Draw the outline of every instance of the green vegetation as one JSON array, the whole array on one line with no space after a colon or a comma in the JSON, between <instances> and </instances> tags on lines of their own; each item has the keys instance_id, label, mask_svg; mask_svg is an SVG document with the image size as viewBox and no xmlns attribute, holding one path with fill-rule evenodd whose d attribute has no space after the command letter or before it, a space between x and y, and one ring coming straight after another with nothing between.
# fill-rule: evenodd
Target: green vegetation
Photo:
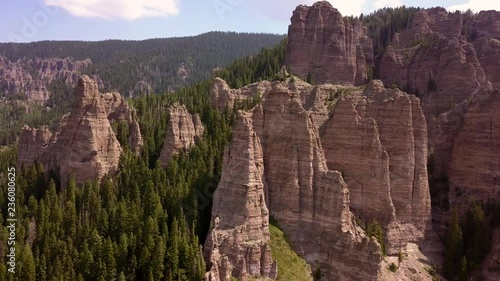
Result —
<instances>
[{"instance_id":1,"label":"green vegetation","mask_svg":"<svg viewBox=\"0 0 500 281\"><path fill-rule=\"evenodd\" d=\"M270 227L271 240L270 245L273 257L273 258L277 260L278 268L278 276L277 281L310 281L314 278L311 277L311 269L304 259L297 255L286 240L286 236L278 227L276 223L271 222Z\"/></svg>"},{"instance_id":2,"label":"green vegetation","mask_svg":"<svg viewBox=\"0 0 500 281\"><path fill-rule=\"evenodd\" d=\"M370 223L367 226L365 231L367 236L370 237L374 237L379 243L381 247L382 253L386 254L385 239L384 232L382 227L380 223L379 222L374 220Z\"/></svg>"},{"instance_id":3,"label":"green vegetation","mask_svg":"<svg viewBox=\"0 0 500 281\"><path fill-rule=\"evenodd\" d=\"M128 101L136 110L145 144L143 154L138 157L128 149L128 124L123 122L112 124L124 149L117 174L101 183L90 182L79 188L71 179L64 191L60 186L60 176L53 172L45 176L42 165L36 164L17 171L17 237L18 270L23 271L22 275L8 275L5 264L7 233L6 225L7 209L5 188L0 188L0 280L12 281L51 280L103 280L161 280L174 281L201 280L206 268L200 251L209 227L211 212L211 199L221 175L223 152L231 137L231 127L234 117L234 111L221 113L211 107L208 96L211 82L207 80L166 95L141 96ZM184 104L190 112L199 114L206 129L203 137L189 153L176 156L165 169L161 168L158 160L165 137L168 118L165 108L174 103ZM0 186L7 186L6 168L16 165L16 150L14 146L0 148ZM258 70L247 67L248 72L253 74L248 82L253 83L255 78L270 79L277 76L279 72L262 73ZM254 57L255 61L278 51L272 48ZM260 100L257 96L251 102L236 106L247 107ZM43 115L33 117L35 122L46 122ZM235 78L229 77L228 83L235 83ZM250 58L246 58L250 62L257 63Z\"/></svg>"},{"instance_id":4,"label":"green vegetation","mask_svg":"<svg viewBox=\"0 0 500 281\"><path fill-rule=\"evenodd\" d=\"M313 73L309 72L306 79L306 82L312 85L315 84L315 80L313 76Z\"/></svg>"},{"instance_id":5,"label":"green vegetation","mask_svg":"<svg viewBox=\"0 0 500 281\"><path fill-rule=\"evenodd\" d=\"M154 92L163 93L170 89L178 89L184 86L191 85L209 77L213 69L217 67L223 67L240 57L256 53L263 47L270 47L282 40L283 35L224 32L210 32L201 35L188 37L155 39L136 41L108 40L97 42L65 41L47 41L25 44L16 44L6 43L0 44L0 54L5 56L12 60L23 58L29 59L34 58L72 57L77 60L91 59L93 63L89 69L83 70L84 74L98 74L104 82L107 91L117 91L125 95L136 88L137 82L142 80L150 84ZM186 80L177 73L182 64L188 72Z\"/></svg>"},{"instance_id":6,"label":"green vegetation","mask_svg":"<svg viewBox=\"0 0 500 281\"><path fill-rule=\"evenodd\" d=\"M72 42L42 42L14 45L27 58L38 57L62 57L71 56L77 59L91 58L94 64L84 72L88 74L99 74L108 90L117 90L126 96L134 88L139 76L152 85L154 91L158 93L166 93L181 86L194 87L194 83L210 77L213 68L219 65L225 65L237 58L256 52L263 46L271 46L281 40L274 48L262 49L258 54L240 59L213 73L227 80L232 87L241 86L265 79L280 79L280 69L284 62L286 42L282 36L263 34L243 34L214 32L193 37L136 41ZM34 127L49 125L52 130L56 128L63 115L68 112L72 103L73 89L68 88L63 81L55 80L48 87L52 94L46 105L25 104L21 96L11 96L0 102L0 145L6 145L15 142L24 124ZM179 81L176 68L185 61L190 61L193 67L188 81ZM11 44L0 44L0 53L12 59L18 59L18 52L14 52Z\"/></svg>"},{"instance_id":7,"label":"green vegetation","mask_svg":"<svg viewBox=\"0 0 500 281\"><path fill-rule=\"evenodd\" d=\"M68 88L64 82L60 80L55 80L48 86L48 90L53 93L45 105L39 105L25 102L25 96L9 96L0 102L0 128L3 128L0 132L0 146L9 144L15 142L24 124L33 127L38 127L42 125L48 125L53 132L56 129L62 116L68 112L72 103L72 89Z\"/></svg>"},{"instance_id":8,"label":"green vegetation","mask_svg":"<svg viewBox=\"0 0 500 281\"><path fill-rule=\"evenodd\" d=\"M380 9L368 15L362 15L358 18L368 27L368 36L373 40L374 54L376 59L375 68L373 71L373 78L379 78L378 69L379 61L385 51L385 50L392 40L395 33L403 32L410 24L416 12L420 10L420 8L401 6L403 7L391 8L386 8Z\"/></svg>"},{"instance_id":9,"label":"green vegetation","mask_svg":"<svg viewBox=\"0 0 500 281\"><path fill-rule=\"evenodd\" d=\"M388 271L389 270L394 273L396 272L398 268L396 264L395 263L391 263L388 267Z\"/></svg>"},{"instance_id":10,"label":"green vegetation","mask_svg":"<svg viewBox=\"0 0 500 281\"><path fill-rule=\"evenodd\" d=\"M468 275L475 270L477 270L486 257L490 250L493 222L485 216L482 205L476 202L472 202L469 209L466 214L465 222L461 223L458 211L456 208L453 210L452 219L447 231L445 244L446 248L445 255L445 266L444 270L445 275L448 280L468 280Z\"/></svg>"},{"instance_id":11,"label":"green vegetation","mask_svg":"<svg viewBox=\"0 0 500 281\"><path fill-rule=\"evenodd\" d=\"M434 266L435 267L431 267L425 268L425 269L430 276L432 277L432 281L440 281L441 279L437 272L438 272L437 268Z\"/></svg>"},{"instance_id":12,"label":"green vegetation","mask_svg":"<svg viewBox=\"0 0 500 281\"><path fill-rule=\"evenodd\" d=\"M231 88L240 88L251 83L266 80L282 80L283 78L281 73L281 69L284 65L286 49L287 39L284 39L272 49L262 49L256 56L249 56L235 61L222 70L216 71L213 75L226 80Z\"/></svg>"}]
</instances>

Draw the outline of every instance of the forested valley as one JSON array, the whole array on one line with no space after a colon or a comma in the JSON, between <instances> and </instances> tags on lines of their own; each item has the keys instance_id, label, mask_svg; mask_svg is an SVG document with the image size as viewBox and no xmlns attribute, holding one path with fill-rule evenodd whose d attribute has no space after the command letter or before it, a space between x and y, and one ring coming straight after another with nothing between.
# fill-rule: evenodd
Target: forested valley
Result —
<instances>
[{"instance_id":1,"label":"forested valley","mask_svg":"<svg viewBox=\"0 0 500 281\"><path fill-rule=\"evenodd\" d=\"M18 268L17 280L178 280L201 280L206 270L201 253L201 245L204 241L210 222L211 196L217 185L220 176L223 152L231 137L231 126L235 111L220 112L210 106L208 95L211 83L209 79L195 85L167 94L136 97L128 101L136 108L145 144L143 155L137 156L128 149L128 128L120 126L117 130L118 139L125 148L116 177L106 179L104 183L90 182L80 188L71 180L62 192L60 188L60 176L56 174L44 175L43 167L39 164L17 170L17 190L18 194L17 211L19 221L17 230ZM184 103L191 113L198 113L206 126L205 135L189 153L176 156L165 170L161 168L158 159L164 141L168 119L165 108L174 103ZM238 60L226 67L221 74L232 84L249 83L264 79L279 79L286 44L284 40L273 49L266 49L257 55ZM7 211L6 190L0 189L0 200L2 225L0 229L0 280L13 280L13 275L6 272L5 261L8 233L6 226ZM16 149L14 144L2 148L0 152L0 169L6 172L8 167L16 167ZM1 173L0 184L7 186L7 173ZM252 102L240 103L235 109L252 107ZM246 78L232 77L228 73L244 73Z\"/></svg>"}]
</instances>

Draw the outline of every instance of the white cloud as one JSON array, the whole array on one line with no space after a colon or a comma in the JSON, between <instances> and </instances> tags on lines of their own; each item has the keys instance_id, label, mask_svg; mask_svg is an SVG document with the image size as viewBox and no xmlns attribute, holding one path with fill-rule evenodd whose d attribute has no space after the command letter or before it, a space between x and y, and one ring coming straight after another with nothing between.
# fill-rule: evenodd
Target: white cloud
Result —
<instances>
[{"instance_id":1,"label":"white cloud","mask_svg":"<svg viewBox=\"0 0 500 281\"><path fill-rule=\"evenodd\" d=\"M380 9L386 7L399 7L403 5L401 1L399 0L376 0L373 5L375 7L373 8Z\"/></svg>"},{"instance_id":2,"label":"white cloud","mask_svg":"<svg viewBox=\"0 0 500 281\"><path fill-rule=\"evenodd\" d=\"M494 0L496 1L488 0L470 0L466 3L462 4L454 5L448 8L448 10L453 12L454 11L459 10L463 11L469 9L474 10L472 11L478 12L482 10L500 10L500 1Z\"/></svg>"},{"instance_id":3,"label":"white cloud","mask_svg":"<svg viewBox=\"0 0 500 281\"><path fill-rule=\"evenodd\" d=\"M44 0L45 4L49 6L56 6L65 9L74 16L83 17L94 17L106 19L125 19L132 20L144 17L153 17L175 15L179 13L179 0Z\"/></svg>"}]
</instances>

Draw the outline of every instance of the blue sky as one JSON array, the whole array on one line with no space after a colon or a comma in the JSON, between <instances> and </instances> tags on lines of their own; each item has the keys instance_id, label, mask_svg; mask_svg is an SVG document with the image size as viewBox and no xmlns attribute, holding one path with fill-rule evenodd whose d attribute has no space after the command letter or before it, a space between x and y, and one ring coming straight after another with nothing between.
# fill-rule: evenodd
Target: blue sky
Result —
<instances>
[{"instance_id":1,"label":"blue sky","mask_svg":"<svg viewBox=\"0 0 500 281\"><path fill-rule=\"evenodd\" d=\"M293 9L299 4L313 4L313 0L0 0L0 9L2 13L0 20L0 42L27 42L45 40L83 40L128 39L137 40L151 38L195 35L214 30L246 32L264 32L285 34ZM474 10L493 9L500 10L500 0L420 0L416 1L406 0L331 0L332 5L340 10L344 15L351 14L368 13L383 6L417 5L423 7L441 6L452 9L465 9L470 8Z\"/></svg>"}]
</instances>

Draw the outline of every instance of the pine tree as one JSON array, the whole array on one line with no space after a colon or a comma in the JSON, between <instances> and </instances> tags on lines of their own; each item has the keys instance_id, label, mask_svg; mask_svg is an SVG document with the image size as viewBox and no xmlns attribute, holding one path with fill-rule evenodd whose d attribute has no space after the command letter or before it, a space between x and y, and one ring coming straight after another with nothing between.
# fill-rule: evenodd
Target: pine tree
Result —
<instances>
[{"instance_id":1,"label":"pine tree","mask_svg":"<svg viewBox=\"0 0 500 281\"><path fill-rule=\"evenodd\" d=\"M457 208L454 208L451 223L448 229L446 239L445 264L445 275L449 280L453 280L457 273L456 269L460 268L461 260L463 253L463 242L462 229L459 222L458 212Z\"/></svg>"},{"instance_id":2,"label":"pine tree","mask_svg":"<svg viewBox=\"0 0 500 281\"><path fill-rule=\"evenodd\" d=\"M458 281L466 281L468 280L467 265L467 261L465 256L463 256L460 261L460 265L458 273L457 278Z\"/></svg>"},{"instance_id":3,"label":"pine tree","mask_svg":"<svg viewBox=\"0 0 500 281\"><path fill-rule=\"evenodd\" d=\"M315 84L314 78L312 73L310 72L309 72L306 79L306 82L310 84Z\"/></svg>"},{"instance_id":4,"label":"pine tree","mask_svg":"<svg viewBox=\"0 0 500 281\"><path fill-rule=\"evenodd\" d=\"M18 259L17 265L18 264L17 272L19 280L28 281L35 281L36 279L36 268L33 255L31 250L29 246L27 245L23 245L25 246L19 248Z\"/></svg>"}]
</instances>

